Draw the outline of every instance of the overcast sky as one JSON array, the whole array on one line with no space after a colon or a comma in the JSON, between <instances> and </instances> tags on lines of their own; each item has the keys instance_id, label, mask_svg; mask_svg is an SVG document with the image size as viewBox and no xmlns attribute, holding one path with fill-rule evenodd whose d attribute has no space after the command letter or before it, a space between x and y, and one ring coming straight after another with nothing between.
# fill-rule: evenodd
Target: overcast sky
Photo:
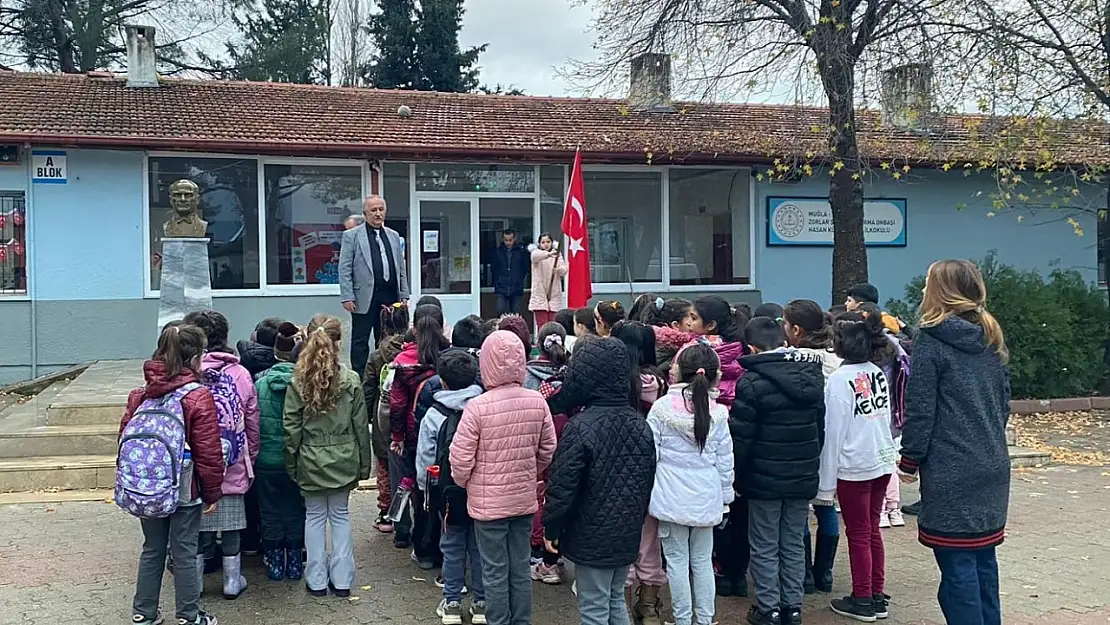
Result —
<instances>
[{"instance_id":1,"label":"overcast sky","mask_svg":"<svg viewBox=\"0 0 1110 625\"><path fill-rule=\"evenodd\" d=\"M480 57L481 81L488 85L516 86L530 95L576 95L563 80L555 75L555 70L570 58L591 58L593 38L587 31L591 14L590 8L581 6L571 0L466 0L464 22L459 41L464 47L488 43L488 50Z\"/></svg>"}]
</instances>

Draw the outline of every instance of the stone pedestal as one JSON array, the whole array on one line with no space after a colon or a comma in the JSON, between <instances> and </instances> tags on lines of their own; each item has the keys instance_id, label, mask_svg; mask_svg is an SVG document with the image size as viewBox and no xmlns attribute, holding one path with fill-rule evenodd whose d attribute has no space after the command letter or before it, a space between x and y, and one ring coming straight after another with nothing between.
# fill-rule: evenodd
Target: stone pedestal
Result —
<instances>
[{"instance_id":1,"label":"stone pedestal","mask_svg":"<svg viewBox=\"0 0 1110 625\"><path fill-rule=\"evenodd\" d=\"M163 238L162 243L162 262L158 327L159 331L168 322L182 319L187 313L199 310L212 308L211 282L208 249L209 238Z\"/></svg>"}]
</instances>

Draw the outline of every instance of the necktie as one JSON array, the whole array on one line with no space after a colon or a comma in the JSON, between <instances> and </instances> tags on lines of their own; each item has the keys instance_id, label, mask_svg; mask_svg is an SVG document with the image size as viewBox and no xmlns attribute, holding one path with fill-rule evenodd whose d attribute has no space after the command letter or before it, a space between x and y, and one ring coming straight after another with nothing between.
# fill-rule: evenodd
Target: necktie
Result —
<instances>
[{"instance_id":1,"label":"necktie","mask_svg":"<svg viewBox=\"0 0 1110 625\"><path fill-rule=\"evenodd\" d=\"M383 280L387 282L390 280L389 265L381 236L381 229L376 229L374 230L376 238L378 250L381 257L382 270L383 274Z\"/></svg>"}]
</instances>

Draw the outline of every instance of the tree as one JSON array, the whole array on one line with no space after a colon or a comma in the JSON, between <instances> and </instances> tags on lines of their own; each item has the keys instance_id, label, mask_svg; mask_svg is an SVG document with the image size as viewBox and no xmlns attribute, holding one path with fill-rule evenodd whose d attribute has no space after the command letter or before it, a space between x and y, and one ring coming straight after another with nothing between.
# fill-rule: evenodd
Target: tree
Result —
<instances>
[{"instance_id":1,"label":"tree","mask_svg":"<svg viewBox=\"0 0 1110 625\"><path fill-rule=\"evenodd\" d=\"M829 198L833 215L834 241L832 275L832 301L841 301L850 285L868 280L867 252L864 245L862 179L868 163L858 148L856 114L860 67L877 66L887 58L933 58L944 53L943 47L934 45L927 19L947 6L948 0L598 0L595 23L600 61L571 64L571 73L588 87L598 87L625 73L632 58L641 53L663 50L676 54L679 62L674 74L683 89L699 98L738 94L763 86L775 87L778 80L793 80L796 85L818 83L828 110L828 127L817 129L825 144L825 164L830 177Z\"/></svg>"},{"instance_id":2,"label":"tree","mask_svg":"<svg viewBox=\"0 0 1110 625\"><path fill-rule=\"evenodd\" d=\"M227 43L228 53L235 65L235 74L248 80L316 84L330 84L331 68L329 49L331 20L329 0L263 0L260 6L240 16L234 16L233 21L243 34L244 42L238 45Z\"/></svg>"},{"instance_id":3,"label":"tree","mask_svg":"<svg viewBox=\"0 0 1110 625\"><path fill-rule=\"evenodd\" d=\"M371 15L368 20L367 31L374 40L377 49L364 73L366 82L371 86L384 89L418 89L421 81L417 72L416 46L417 34L415 0L379 0L379 12Z\"/></svg>"},{"instance_id":4,"label":"tree","mask_svg":"<svg viewBox=\"0 0 1110 625\"><path fill-rule=\"evenodd\" d=\"M465 50L460 49L458 38L464 12L462 0L422 0L418 8L413 0L381 0L379 13L370 16L367 29L377 43L377 50L365 73L366 83L377 88L410 89L426 91L468 92L479 88L477 61L480 54L487 48L483 45Z\"/></svg>"},{"instance_id":5,"label":"tree","mask_svg":"<svg viewBox=\"0 0 1110 625\"><path fill-rule=\"evenodd\" d=\"M336 75L339 86L350 87L359 85L368 60L369 45L363 29L368 17L365 2L361 0L336 0L336 13L333 21L334 37L333 51L335 56Z\"/></svg>"}]
</instances>

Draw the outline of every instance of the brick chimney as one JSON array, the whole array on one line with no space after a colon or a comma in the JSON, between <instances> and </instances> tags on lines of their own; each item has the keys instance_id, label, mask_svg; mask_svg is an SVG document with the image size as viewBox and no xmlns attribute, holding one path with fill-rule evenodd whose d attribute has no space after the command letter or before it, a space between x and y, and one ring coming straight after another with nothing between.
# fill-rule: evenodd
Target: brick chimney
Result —
<instances>
[{"instance_id":1,"label":"brick chimney","mask_svg":"<svg viewBox=\"0 0 1110 625\"><path fill-rule=\"evenodd\" d=\"M132 25L125 25L127 57L127 86L139 88L155 87L159 86L156 68L155 53L155 30L154 26Z\"/></svg>"}]
</instances>

